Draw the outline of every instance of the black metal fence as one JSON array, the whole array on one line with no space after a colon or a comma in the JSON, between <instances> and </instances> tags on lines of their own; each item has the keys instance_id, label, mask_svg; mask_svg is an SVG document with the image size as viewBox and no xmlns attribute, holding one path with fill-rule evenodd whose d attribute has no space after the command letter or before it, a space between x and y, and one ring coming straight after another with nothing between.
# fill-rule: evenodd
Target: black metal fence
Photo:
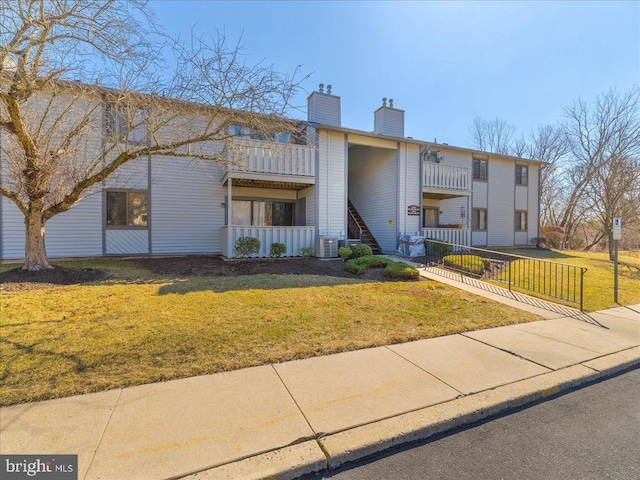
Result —
<instances>
[{"instance_id":1,"label":"black metal fence","mask_svg":"<svg viewBox=\"0 0 640 480\"><path fill-rule=\"evenodd\" d=\"M509 289L531 292L578 305L581 311L583 310L583 288L584 274L588 268L489 250L453 244L435 240L425 239L425 265L432 266L436 265L460 273L461 275L502 284Z\"/></svg>"}]
</instances>

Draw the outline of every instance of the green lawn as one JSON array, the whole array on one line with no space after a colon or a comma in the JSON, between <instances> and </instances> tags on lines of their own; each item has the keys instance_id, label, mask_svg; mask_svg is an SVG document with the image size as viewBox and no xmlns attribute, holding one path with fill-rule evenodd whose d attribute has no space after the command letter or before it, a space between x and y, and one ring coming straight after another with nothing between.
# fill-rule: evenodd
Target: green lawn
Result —
<instances>
[{"instance_id":1,"label":"green lawn","mask_svg":"<svg viewBox=\"0 0 640 480\"><path fill-rule=\"evenodd\" d=\"M105 260L60 263L67 267L93 267L108 270L108 279L96 283L1 293L0 344L0 404L6 405L235 369L257 365L430 337L533 320L538 317L431 281L381 283L334 277L281 275L163 278L125 261ZM15 267L2 265L0 271Z\"/></svg>"},{"instance_id":2,"label":"green lawn","mask_svg":"<svg viewBox=\"0 0 640 480\"><path fill-rule=\"evenodd\" d=\"M549 260L562 263L586 267L588 269L584 277L584 310L592 311L615 307L614 298L614 265L610 260L607 252L601 253L574 251L561 251L526 249L504 251L510 253ZM619 275L618 298L619 303L623 305L640 304L640 252L636 251L619 252L619 261L632 266L633 267L619 266Z\"/></svg>"}]
</instances>

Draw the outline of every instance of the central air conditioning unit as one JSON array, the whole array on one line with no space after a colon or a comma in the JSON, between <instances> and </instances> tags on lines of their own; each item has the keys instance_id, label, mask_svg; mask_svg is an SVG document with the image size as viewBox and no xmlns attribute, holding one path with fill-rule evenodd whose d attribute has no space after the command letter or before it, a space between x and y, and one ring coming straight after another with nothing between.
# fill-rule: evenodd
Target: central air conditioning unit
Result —
<instances>
[{"instance_id":1,"label":"central air conditioning unit","mask_svg":"<svg viewBox=\"0 0 640 480\"><path fill-rule=\"evenodd\" d=\"M330 237L317 237L315 247L316 257L325 258L332 258L338 256L338 239Z\"/></svg>"}]
</instances>

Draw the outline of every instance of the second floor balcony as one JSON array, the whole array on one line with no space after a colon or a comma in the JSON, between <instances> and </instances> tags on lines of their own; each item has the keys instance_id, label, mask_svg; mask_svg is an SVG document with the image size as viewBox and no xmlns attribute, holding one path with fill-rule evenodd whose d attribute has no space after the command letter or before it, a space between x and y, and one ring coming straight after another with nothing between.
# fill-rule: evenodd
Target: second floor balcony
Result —
<instances>
[{"instance_id":1,"label":"second floor balcony","mask_svg":"<svg viewBox=\"0 0 640 480\"><path fill-rule=\"evenodd\" d=\"M467 194L471 191L470 180L470 169L466 167L453 166L430 162L425 161L423 171L423 188L424 192L441 192L444 194L449 193L454 196Z\"/></svg>"},{"instance_id":2,"label":"second floor balcony","mask_svg":"<svg viewBox=\"0 0 640 480\"><path fill-rule=\"evenodd\" d=\"M227 154L229 162L226 166L226 172L223 179L223 183L229 178L249 179L271 181L286 181L307 184L315 184L315 148L311 146L287 143L280 143L241 138L235 138Z\"/></svg>"}]
</instances>

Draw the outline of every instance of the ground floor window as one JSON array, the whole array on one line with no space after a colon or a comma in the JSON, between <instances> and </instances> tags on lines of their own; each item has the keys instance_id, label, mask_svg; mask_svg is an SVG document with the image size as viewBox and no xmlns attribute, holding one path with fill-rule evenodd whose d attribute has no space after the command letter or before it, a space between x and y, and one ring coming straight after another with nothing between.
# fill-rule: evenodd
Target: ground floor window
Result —
<instances>
[{"instance_id":1,"label":"ground floor window","mask_svg":"<svg viewBox=\"0 0 640 480\"><path fill-rule=\"evenodd\" d=\"M527 212L525 211L516 211L515 216L515 230L518 231L526 231L527 229Z\"/></svg>"},{"instance_id":2,"label":"ground floor window","mask_svg":"<svg viewBox=\"0 0 640 480\"><path fill-rule=\"evenodd\" d=\"M439 207L423 207L423 228L434 228L438 227L439 223Z\"/></svg>"},{"instance_id":3,"label":"ground floor window","mask_svg":"<svg viewBox=\"0 0 640 480\"><path fill-rule=\"evenodd\" d=\"M487 209L473 209L472 216L472 229L482 231L487 229Z\"/></svg>"},{"instance_id":4,"label":"ground floor window","mask_svg":"<svg viewBox=\"0 0 640 480\"><path fill-rule=\"evenodd\" d=\"M148 196L147 192L133 191L106 191L106 225L116 227L147 227L148 223Z\"/></svg>"},{"instance_id":5,"label":"ground floor window","mask_svg":"<svg viewBox=\"0 0 640 480\"><path fill-rule=\"evenodd\" d=\"M294 203L292 202L265 200L232 200L232 225L260 226L294 226Z\"/></svg>"}]
</instances>

